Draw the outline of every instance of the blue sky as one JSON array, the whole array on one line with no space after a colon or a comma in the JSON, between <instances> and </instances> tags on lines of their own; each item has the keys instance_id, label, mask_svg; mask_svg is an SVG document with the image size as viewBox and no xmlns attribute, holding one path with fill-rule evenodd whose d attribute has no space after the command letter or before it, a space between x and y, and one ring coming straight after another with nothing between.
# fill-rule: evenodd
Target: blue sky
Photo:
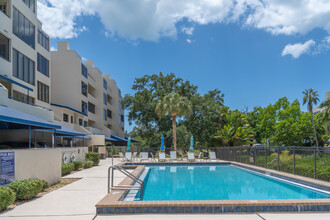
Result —
<instances>
[{"instance_id":1,"label":"blue sky","mask_svg":"<svg viewBox=\"0 0 330 220\"><path fill-rule=\"evenodd\" d=\"M80 9L81 14L72 16L71 30L63 35L50 34L53 38L50 45L56 48L57 40L67 40L70 44L70 48L75 50L83 57L89 60L94 60L96 66L100 68L103 73L110 73L111 77L115 79L123 94L133 94L131 87L135 78L148 74L153 74L161 72L165 74L172 72L198 86L199 90L202 94L216 88L221 90L225 95L225 104L233 109L241 109L247 105L250 110L255 106L266 106L285 96L292 100L297 99L302 100L302 91L307 88L313 88L319 92L322 101L325 97L325 92L330 91L330 35L325 24L305 27L292 21L275 26L271 23L265 27L265 20L258 18L259 23L246 26L248 19L239 19L234 22L221 20L215 21L204 21L213 18L210 14L206 19L194 20L189 15L183 16L172 24L150 24L151 27L159 26L156 32L145 30L144 25L127 28L127 24L121 20L124 13L115 17L108 17L96 9L90 12L85 9ZM318 14L311 12L308 19L318 20ZM106 19L119 20L114 24L110 24ZM47 16L42 12L42 20ZM246 12L243 16L247 17L250 13ZM206 5L205 11L212 6ZM141 17L145 10L141 9ZM126 125L127 130L132 129ZM54 9L56 4L52 2ZM126 11L126 5L122 6ZM330 11L325 14L330 15ZM299 10L307 10L303 8Z\"/></svg>"}]
</instances>

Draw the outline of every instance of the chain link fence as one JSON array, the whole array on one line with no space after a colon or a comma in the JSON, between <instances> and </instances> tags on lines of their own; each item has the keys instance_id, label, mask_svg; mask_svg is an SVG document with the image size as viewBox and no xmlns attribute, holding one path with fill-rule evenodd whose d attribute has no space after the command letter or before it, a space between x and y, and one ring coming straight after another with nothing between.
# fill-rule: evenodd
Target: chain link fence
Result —
<instances>
[{"instance_id":1,"label":"chain link fence","mask_svg":"<svg viewBox=\"0 0 330 220\"><path fill-rule=\"evenodd\" d=\"M326 181L330 181L330 148L301 147L248 147L243 146L239 147L216 147L217 157L222 160L238 162L257 166L303 176Z\"/></svg>"}]
</instances>

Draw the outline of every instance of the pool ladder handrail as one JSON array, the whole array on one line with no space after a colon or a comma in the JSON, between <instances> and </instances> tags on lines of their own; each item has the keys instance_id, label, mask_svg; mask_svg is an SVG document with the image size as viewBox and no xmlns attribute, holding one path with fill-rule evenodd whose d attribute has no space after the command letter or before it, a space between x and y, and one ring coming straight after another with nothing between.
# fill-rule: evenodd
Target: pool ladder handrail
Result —
<instances>
[{"instance_id":1,"label":"pool ladder handrail","mask_svg":"<svg viewBox=\"0 0 330 220\"><path fill-rule=\"evenodd\" d=\"M125 189L130 190L140 190L141 199L143 197L144 189L144 185L143 181L136 176L132 174L122 167L121 167L117 165L113 165L108 168L108 192L109 194L111 190L121 190ZM114 170L117 170L125 175L131 179L137 183L141 185L140 186L128 185L120 185L114 186Z\"/></svg>"}]
</instances>

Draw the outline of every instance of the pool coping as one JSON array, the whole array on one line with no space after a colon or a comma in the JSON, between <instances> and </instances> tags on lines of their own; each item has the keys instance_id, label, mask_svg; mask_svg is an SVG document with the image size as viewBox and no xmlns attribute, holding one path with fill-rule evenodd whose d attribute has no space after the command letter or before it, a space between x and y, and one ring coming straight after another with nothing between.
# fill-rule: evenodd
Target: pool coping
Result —
<instances>
[{"instance_id":1,"label":"pool coping","mask_svg":"<svg viewBox=\"0 0 330 220\"><path fill-rule=\"evenodd\" d=\"M330 212L330 199L296 199L262 200L197 200L175 201L121 201L122 198L128 190L113 190L100 201L96 205L96 210L97 214L126 214L159 213L226 213L235 212L239 213L256 212L298 212L307 211ZM297 182L305 185L330 191L330 183L305 177L290 174L279 171L266 169L261 167L234 162L225 161L207 162L188 162L190 163L179 161L181 162L169 163L141 163L137 162L129 165L123 163L117 165L133 168L133 173L138 176L142 174L146 164L164 165L179 164L232 164L243 168L247 168L262 173L266 173L269 175ZM127 177L118 184L120 185L129 185L133 184L133 180Z\"/></svg>"}]
</instances>

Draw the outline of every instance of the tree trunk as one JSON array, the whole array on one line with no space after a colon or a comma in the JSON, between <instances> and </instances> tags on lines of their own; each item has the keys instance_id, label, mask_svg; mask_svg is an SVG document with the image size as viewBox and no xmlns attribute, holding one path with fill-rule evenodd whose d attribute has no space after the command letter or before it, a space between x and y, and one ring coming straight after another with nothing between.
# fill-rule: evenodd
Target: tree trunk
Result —
<instances>
[{"instance_id":1,"label":"tree trunk","mask_svg":"<svg viewBox=\"0 0 330 220\"><path fill-rule=\"evenodd\" d=\"M176 114L173 114L172 117L173 134L173 141L174 151L175 151L177 150L176 145Z\"/></svg>"},{"instance_id":2,"label":"tree trunk","mask_svg":"<svg viewBox=\"0 0 330 220\"><path fill-rule=\"evenodd\" d=\"M316 147L318 147L318 141L315 127L314 122L313 116L313 112L311 110L311 114L313 129L316 142Z\"/></svg>"}]
</instances>

